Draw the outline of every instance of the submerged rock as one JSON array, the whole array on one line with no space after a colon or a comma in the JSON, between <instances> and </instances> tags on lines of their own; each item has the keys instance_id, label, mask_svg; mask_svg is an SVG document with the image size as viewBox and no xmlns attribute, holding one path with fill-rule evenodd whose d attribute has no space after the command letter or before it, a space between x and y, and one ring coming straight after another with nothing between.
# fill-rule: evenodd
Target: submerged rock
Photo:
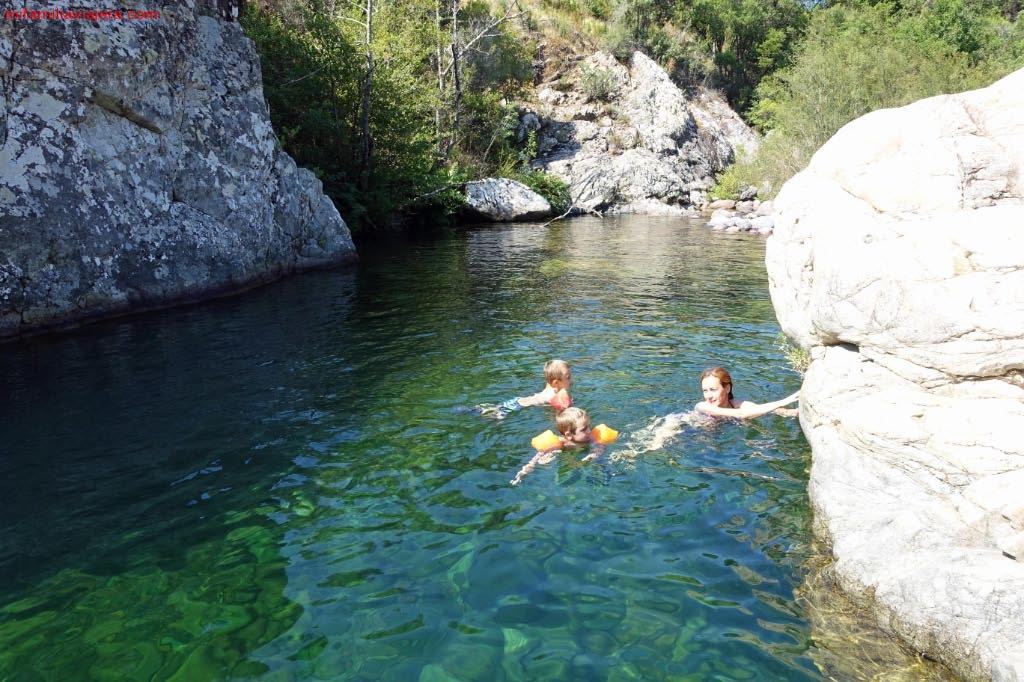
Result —
<instances>
[{"instance_id":1,"label":"submerged rock","mask_svg":"<svg viewBox=\"0 0 1024 682\"><path fill-rule=\"evenodd\" d=\"M837 577L845 590L873 605L881 625L968 680L1024 680L1024 464L1024 264L1024 73L1023 69L982 90L927 99L902 108L873 112L847 125L816 153L807 169L786 184L775 201L775 233L768 241L766 258L772 299L784 333L812 356L801 394L801 422L813 450L810 490L817 532L831 543Z\"/></svg>"},{"instance_id":2,"label":"submerged rock","mask_svg":"<svg viewBox=\"0 0 1024 682\"><path fill-rule=\"evenodd\" d=\"M238 26L202 12L216 13L213 5L165 2L150 7L147 20L11 20L0 23L0 69L5 85L0 100L0 337L19 335L95 317L204 298L258 284L301 269L345 262L357 257L348 228L314 176L277 148L262 90L259 64L254 48Z\"/></svg>"}]
</instances>

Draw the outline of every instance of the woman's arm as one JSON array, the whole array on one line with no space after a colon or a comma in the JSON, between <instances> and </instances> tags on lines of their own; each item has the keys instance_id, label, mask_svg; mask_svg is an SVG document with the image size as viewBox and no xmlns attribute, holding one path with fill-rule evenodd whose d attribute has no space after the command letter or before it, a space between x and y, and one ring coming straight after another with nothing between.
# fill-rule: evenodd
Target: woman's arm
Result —
<instances>
[{"instance_id":1,"label":"woman's arm","mask_svg":"<svg viewBox=\"0 0 1024 682\"><path fill-rule=\"evenodd\" d=\"M799 390L783 399L763 404L754 403L750 401L742 401L737 408L724 408L710 405L702 401L695 406L696 410L702 413L717 416L738 418L742 419L758 417L797 401L799 397Z\"/></svg>"}]
</instances>

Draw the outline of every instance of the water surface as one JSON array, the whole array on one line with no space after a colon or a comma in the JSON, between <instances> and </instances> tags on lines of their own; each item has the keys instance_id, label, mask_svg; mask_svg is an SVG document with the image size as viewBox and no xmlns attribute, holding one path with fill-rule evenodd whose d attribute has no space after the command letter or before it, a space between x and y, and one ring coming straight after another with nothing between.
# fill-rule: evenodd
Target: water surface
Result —
<instances>
[{"instance_id":1,"label":"water surface","mask_svg":"<svg viewBox=\"0 0 1024 682\"><path fill-rule=\"evenodd\" d=\"M683 219L587 218L550 225L489 226L419 243L398 243L366 250L357 268L308 274L231 299L89 326L71 334L0 346L4 385L0 480L4 541L0 549L0 680L25 680L815 680L831 678L821 660L842 668L844 654L823 651L801 591L812 554L806 484L810 453L796 420L771 415L752 422L687 425L661 446L650 450L652 431L666 413L690 409L699 398L698 372L720 363L732 369L738 397L761 401L788 395L801 383L780 351L758 237L716 234ZM553 425L549 408L530 408L494 422L465 409L541 390L544 361L564 357L574 368L574 402L622 433L598 462L580 463L580 453L564 453L513 488L508 482L530 455L529 438Z\"/></svg>"}]
</instances>

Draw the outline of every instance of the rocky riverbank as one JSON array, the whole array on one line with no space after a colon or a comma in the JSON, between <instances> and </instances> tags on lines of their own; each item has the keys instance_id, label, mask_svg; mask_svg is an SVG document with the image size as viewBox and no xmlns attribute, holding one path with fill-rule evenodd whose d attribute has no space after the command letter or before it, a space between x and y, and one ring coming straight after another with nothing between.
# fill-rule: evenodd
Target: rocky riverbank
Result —
<instances>
[{"instance_id":1,"label":"rocky riverbank","mask_svg":"<svg viewBox=\"0 0 1024 682\"><path fill-rule=\"evenodd\" d=\"M1023 69L980 91L927 99L899 109L877 111L848 124L817 152L808 167L784 185L775 203L775 232L766 245L771 297L784 332L812 357L801 393L801 424L813 450L810 491L817 533L832 546L835 578L847 592L871 607L883 627L967 680L1024 680L1024 442L1024 238L1024 117L1024 73Z\"/></svg>"},{"instance_id":2,"label":"rocky riverbank","mask_svg":"<svg viewBox=\"0 0 1024 682\"><path fill-rule=\"evenodd\" d=\"M569 187L573 205L581 212L660 214L693 214L706 203L709 190L714 186L716 175L733 161L741 149L755 151L759 139L721 97L708 89L681 90L656 63L637 51L627 64L620 64L610 54L598 53L574 64L554 80L539 86L536 106L521 108L518 136L521 141L533 135L538 153L531 165L560 177Z\"/></svg>"},{"instance_id":3,"label":"rocky riverbank","mask_svg":"<svg viewBox=\"0 0 1024 682\"><path fill-rule=\"evenodd\" d=\"M11 20L0 23L0 74L5 84L0 114L0 338L28 334L94 318L199 299L252 286L303 269L347 262L357 257L348 228L312 173L298 168L290 157L277 148L264 97L257 55L237 23L223 20L214 3L163 2L150 6L154 18L131 21L47 21Z\"/></svg>"}]
</instances>

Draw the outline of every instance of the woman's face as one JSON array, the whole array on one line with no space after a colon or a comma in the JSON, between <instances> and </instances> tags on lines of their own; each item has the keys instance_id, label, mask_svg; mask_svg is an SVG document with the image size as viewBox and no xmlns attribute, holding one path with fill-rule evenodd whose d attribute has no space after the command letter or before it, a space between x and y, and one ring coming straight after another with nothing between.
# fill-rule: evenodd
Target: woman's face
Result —
<instances>
[{"instance_id":1,"label":"woman's face","mask_svg":"<svg viewBox=\"0 0 1024 682\"><path fill-rule=\"evenodd\" d=\"M726 408L730 407L729 395L731 388L731 384L723 384L718 377L712 375L705 378L701 381L701 386L704 399L709 405Z\"/></svg>"}]
</instances>

